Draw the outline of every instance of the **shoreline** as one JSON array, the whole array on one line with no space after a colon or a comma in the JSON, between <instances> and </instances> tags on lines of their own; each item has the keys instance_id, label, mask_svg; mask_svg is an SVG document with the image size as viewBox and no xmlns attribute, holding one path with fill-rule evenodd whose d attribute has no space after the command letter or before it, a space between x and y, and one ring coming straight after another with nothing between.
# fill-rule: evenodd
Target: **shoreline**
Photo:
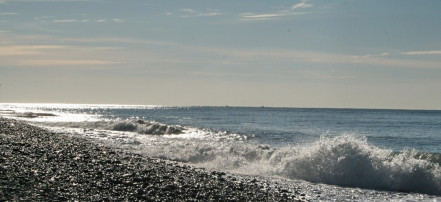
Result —
<instances>
[{"instance_id":1,"label":"shoreline","mask_svg":"<svg viewBox=\"0 0 441 202\"><path fill-rule=\"evenodd\" d=\"M305 195L265 183L256 178L231 175L224 172L210 171L176 162L148 157L113 148L81 138L60 134L52 133L44 129L32 126L23 121L0 118L0 198L6 200L39 200L64 200L99 201L105 200L154 201L250 201L285 201L306 200Z\"/></svg>"}]
</instances>

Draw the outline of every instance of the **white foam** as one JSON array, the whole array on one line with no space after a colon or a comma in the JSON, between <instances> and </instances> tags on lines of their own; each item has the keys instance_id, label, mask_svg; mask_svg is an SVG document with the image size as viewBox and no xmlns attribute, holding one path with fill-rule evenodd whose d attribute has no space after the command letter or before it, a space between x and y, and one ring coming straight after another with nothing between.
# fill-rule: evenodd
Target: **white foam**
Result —
<instances>
[{"instance_id":1,"label":"white foam","mask_svg":"<svg viewBox=\"0 0 441 202\"><path fill-rule=\"evenodd\" d=\"M55 124L53 130L60 132L67 132L104 141L115 146L146 154L151 156L186 162L197 166L243 174L275 177L304 180L315 183L321 183L351 187L423 193L441 195L441 169L439 165L423 159L415 158L417 151L407 150L395 154L390 150L382 149L371 144L365 138L352 135L343 135L331 138L323 137L313 143L309 144L274 148L256 143L252 140L246 140L247 136L203 129L184 127L181 134L169 134L166 129L179 126L174 126L151 122L139 123L135 121L102 121L96 122L93 115L57 112L51 112L58 116L42 117L41 122L64 122ZM162 135L144 135L148 133L157 133L151 127L162 128L158 133ZM35 117L32 121L38 121ZM74 119L77 123L71 123ZM32 112L41 112L37 110Z\"/></svg>"},{"instance_id":2,"label":"white foam","mask_svg":"<svg viewBox=\"0 0 441 202\"><path fill-rule=\"evenodd\" d=\"M350 187L354 187L395 191L414 192L441 195L441 170L440 166L427 160L415 158L417 151L412 150L395 153L389 150L379 148L369 143L365 138L347 134L331 138L323 137L311 144L273 148L265 145L261 145L251 140L247 140L240 135L192 128L188 128L181 134L169 135L139 135L154 123L147 122L123 121L107 122L84 123L80 128L86 127L95 129L82 132L88 136L109 142L117 146L146 154L150 156L185 162L198 166L242 174L278 177L283 177L289 179L299 179L317 183L322 183ZM165 134L169 126L162 124L158 124L164 128L159 133ZM117 131L108 131L116 127ZM81 131L75 132L81 135Z\"/></svg>"},{"instance_id":3,"label":"white foam","mask_svg":"<svg viewBox=\"0 0 441 202\"><path fill-rule=\"evenodd\" d=\"M204 139L187 141L177 141L169 140L150 145L141 150L146 154L157 157L192 163L196 165L219 170L225 170L241 174L283 177L290 179L302 179L310 182L330 184L351 187L423 193L441 195L441 170L437 164L424 160L415 158L415 151L404 151L397 155L391 151L378 148L368 143L366 139L348 135L344 135L332 138L322 138L313 144L293 147L272 148L245 141L217 141Z\"/></svg>"},{"instance_id":4,"label":"white foam","mask_svg":"<svg viewBox=\"0 0 441 202\"><path fill-rule=\"evenodd\" d=\"M317 142L307 147L296 148L280 158L276 160L281 169L280 174L286 177L291 178L303 179L311 182L315 182L345 186L398 191L415 192L441 195L441 170L437 164L423 160L414 158L416 151L403 151L399 155L395 155L389 150L384 150L369 144L365 138L360 138L350 135L344 135L333 138L322 138Z\"/></svg>"}]
</instances>

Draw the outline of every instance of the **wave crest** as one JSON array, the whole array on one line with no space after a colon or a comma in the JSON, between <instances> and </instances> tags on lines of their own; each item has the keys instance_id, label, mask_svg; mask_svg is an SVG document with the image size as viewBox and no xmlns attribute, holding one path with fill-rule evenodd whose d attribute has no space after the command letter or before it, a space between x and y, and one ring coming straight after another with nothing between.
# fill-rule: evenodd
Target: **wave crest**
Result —
<instances>
[{"instance_id":1,"label":"wave crest","mask_svg":"<svg viewBox=\"0 0 441 202\"><path fill-rule=\"evenodd\" d=\"M196 165L219 170L226 170L237 173L251 175L278 176L293 179L300 179L312 182L344 186L394 191L413 192L441 195L441 169L437 162L431 162L426 159L416 158L417 151L403 151L399 153L395 153L389 150L382 149L370 144L365 138L356 137L352 135L343 135L331 138L322 137L316 142L308 145L279 148L275 148L250 142L217 142L198 140L179 142L151 145L144 151L149 155L157 157L192 163Z\"/></svg>"},{"instance_id":2,"label":"wave crest","mask_svg":"<svg viewBox=\"0 0 441 202\"><path fill-rule=\"evenodd\" d=\"M139 120L128 120L126 121L70 123L61 123L63 127L125 131L135 132L141 134L153 134L157 135L176 134L180 136L190 135L195 132L199 138L184 138L137 135L130 136L137 144L127 146L132 150L135 146L138 151L150 156L191 163L197 166L249 175L263 175L305 180L310 182L362 188L441 195L441 181L440 154L420 153L414 150L408 150L397 152L380 148L369 143L366 138L347 134L334 137L323 137L311 144L282 147L278 148L260 144L251 138L232 138L235 134L177 126ZM118 136L115 141L122 137ZM114 141L110 137L109 141Z\"/></svg>"},{"instance_id":3,"label":"wave crest","mask_svg":"<svg viewBox=\"0 0 441 202\"><path fill-rule=\"evenodd\" d=\"M178 126L174 126L168 125L152 122L148 122L141 120L137 120L135 121L119 121L115 122L110 125L109 129L119 131L125 131L136 132L140 134L152 134L156 135L173 134L179 134L183 132L183 128Z\"/></svg>"},{"instance_id":4,"label":"wave crest","mask_svg":"<svg viewBox=\"0 0 441 202\"><path fill-rule=\"evenodd\" d=\"M79 128L95 130L95 129L102 130L110 130L117 131L134 132L139 134L150 135L160 135L183 134L186 128L179 126L162 124L160 123L141 120L121 120L119 121L107 121L85 122L53 122L45 123L45 125L50 126L72 128Z\"/></svg>"},{"instance_id":5,"label":"wave crest","mask_svg":"<svg viewBox=\"0 0 441 202\"><path fill-rule=\"evenodd\" d=\"M314 182L338 185L344 186L409 192L415 192L441 195L441 169L437 164L426 160L415 158L417 151L405 151L395 154L391 151L381 149L372 145L367 142L366 138L360 138L350 135L344 135L332 138L322 138L311 146L307 148L302 148L294 155L286 156L281 160L282 168L280 173L285 176L291 178L296 178Z\"/></svg>"}]
</instances>

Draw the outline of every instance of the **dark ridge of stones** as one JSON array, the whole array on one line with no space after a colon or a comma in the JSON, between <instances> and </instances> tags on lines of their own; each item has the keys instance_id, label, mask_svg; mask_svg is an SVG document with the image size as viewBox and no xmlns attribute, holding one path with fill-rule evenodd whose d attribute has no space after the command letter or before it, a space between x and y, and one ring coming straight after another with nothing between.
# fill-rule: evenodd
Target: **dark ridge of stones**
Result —
<instances>
[{"instance_id":1,"label":"dark ridge of stones","mask_svg":"<svg viewBox=\"0 0 441 202\"><path fill-rule=\"evenodd\" d=\"M27 112L23 113L19 113L16 115L17 117L28 118L46 117L47 116L56 116L55 114L47 113L36 113L30 112Z\"/></svg>"},{"instance_id":2,"label":"dark ridge of stones","mask_svg":"<svg viewBox=\"0 0 441 202\"><path fill-rule=\"evenodd\" d=\"M248 180L221 172L209 171L174 162L147 157L108 147L83 139L60 134L51 133L43 129L18 121L0 118L0 200L11 201L150 201L292 201L304 199L300 194L283 189L265 186L256 179Z\"/></svg>"}]
</instances>

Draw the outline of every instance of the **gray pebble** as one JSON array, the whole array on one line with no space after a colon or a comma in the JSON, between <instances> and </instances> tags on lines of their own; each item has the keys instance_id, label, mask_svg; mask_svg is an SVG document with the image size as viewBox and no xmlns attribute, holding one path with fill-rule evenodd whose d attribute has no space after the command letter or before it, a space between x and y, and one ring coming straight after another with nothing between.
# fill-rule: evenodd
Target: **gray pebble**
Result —
<instances>
[{"instance_id":1,"label":"gray pebble","mask_svg":"<svg viewBox=\"0 0 441 202\"><path fill-rule=\"evenodd\" d=\"M291 193L287 190L275 191L278 189L262 189L262 182L256 179L247 180L240 177L217 171L210 172L204 169L191 167L177 162L151 158L101 145L88 140L60 134L51 133L45 130L25 123L25 122L0 118L0 200L9 201L167 201L292 201L305 195L297 193Z\"/></svg>"}]
</instances>

